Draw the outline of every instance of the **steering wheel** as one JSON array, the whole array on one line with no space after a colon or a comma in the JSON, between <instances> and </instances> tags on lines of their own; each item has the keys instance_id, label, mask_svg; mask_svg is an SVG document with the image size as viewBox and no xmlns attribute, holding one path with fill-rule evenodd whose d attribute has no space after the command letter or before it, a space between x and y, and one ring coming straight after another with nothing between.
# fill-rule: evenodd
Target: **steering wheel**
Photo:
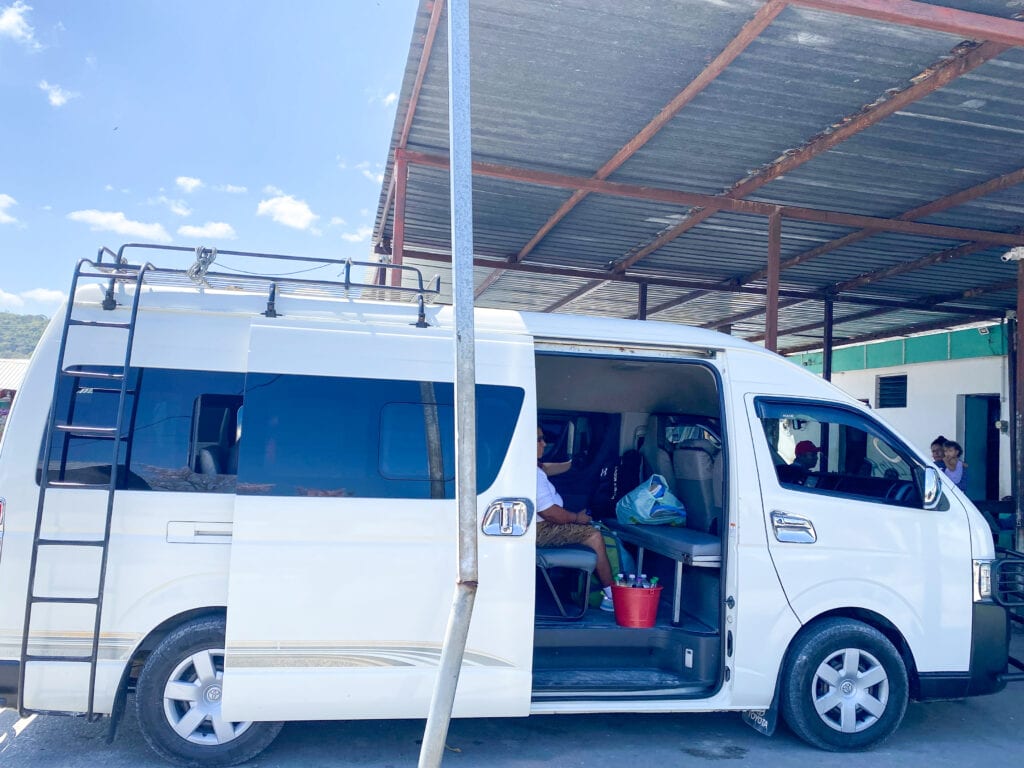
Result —
<instances>
[{"instance_id":1,"label":"steering wheel","mask_svg":"<svg viewBox=\"0 0 1024 768\"><path fill-rule=\"evenodd\" d=\"M911 497L914 487L912 483L905 481L897 481L890 486L886 493L885 497L886 501L898 504L905 504Z\"/></svg>"}]
</instances>

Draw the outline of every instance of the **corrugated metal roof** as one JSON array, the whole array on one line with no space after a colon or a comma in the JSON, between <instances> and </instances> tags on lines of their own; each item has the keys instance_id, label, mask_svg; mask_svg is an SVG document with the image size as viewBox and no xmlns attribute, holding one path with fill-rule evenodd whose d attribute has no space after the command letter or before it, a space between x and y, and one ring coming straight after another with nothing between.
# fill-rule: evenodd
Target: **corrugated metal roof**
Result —
<instances>
[{"instance_id":1,"label":"corrugated metal roof","mask_svg":"<svg viewBox=\"0 0 1024 768\"><path fill-rule=\"evenodd\" d=\"M775 162L944 71L954 62L967 71L783 174L751 188L746 199L891 219L1024 167L1024 49L986 46L957 35L793 5L785 7L728 66L607 178L612 182L720 196ZM677 0L655 3L624 3L607 0L476 0L471 4L473 159L515 169L530 169L590 178L720 54L765 4L757 0ZM576 270L572 275L475 269L476 285L491 282L476 300L482 305L627 317L637 314L637 283L604 282L566 302L611 265L650 250L649 245L692 215L691 207L592 192L551 228L524 258L529 266ZM626 275L687 282L687 286L650 285L647 309L688 298L649 317L704 326L746 315L732 323L732 333L748 338L764 333L764 295L727 292L728 281L763 288L768 244L768 218L720 210L637 261ZM1016 305L1016 291L995 288L1016 276L1016 267L999 259L1008 246L992 246L858 286L836 294L836 340L848 340L947 320L953 326L973 312L997 318ZM786 331L822 321L822 299L848 281L954 249L966 241L909 234L878 232L782 271L779 349L807 346L821 330ZM393 237L393 161L408 118L407 150L443 156L448 152L445 19L441 18L414 111L409 112L434 2L423 0L416 22L378 212L376 240ZM476 255L495 264L518 255L566 200L572 190L478 175L474 180L474 243ZM406 200L405 261L442 274L450 301L449 268L415 259L416 252L447 253L451 246L447 170L410 164ZM1014 183L958 205L940 205L920 222L1011 233L1024 226L1023 174ZM858 231L849 226L783 219L781 262ZM1003 0L924 2L1012 21L1021 3ZM892 300L908 300L915 309L895 312ZM881 305L876 317L864 317L872 300ZM786 307L798 293L813 300ZM949 297L978 288L970 299Z\"/></svg>"}]
</instances>

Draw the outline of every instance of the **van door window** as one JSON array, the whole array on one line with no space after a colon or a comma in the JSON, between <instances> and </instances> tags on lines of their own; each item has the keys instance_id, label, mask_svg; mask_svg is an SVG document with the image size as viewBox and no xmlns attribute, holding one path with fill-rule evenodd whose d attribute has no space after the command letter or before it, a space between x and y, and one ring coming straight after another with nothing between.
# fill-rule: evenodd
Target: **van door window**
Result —
<instances>
[{"instance_id":1,"label":"van door window","mask_svg":"<svg viewBox=\"0 0 1024 768\"><path fill-rule=\"evenodd\" d=\"M240 442L238 493L251 495L386 498L454 498L454 389L451 383L251 373L246 381L244 438ZM481 493L493 484L504 460L526 393L520 388L477 384L477 486Z\"/></svg>"},{"instance_id":2,"label":"van door window","mask_svg":"<svg viewBox=\"0 0 1024 768\"><path fill-rule=\"evenodd\" d=\"M784 487L806 492L852 496L912 507L922 506L920 487L924 470L908 450L878 424L858 413L840 407L769 400L757 400L757 410L770 450L778 482Z\"/></svg>"}]
</instances>

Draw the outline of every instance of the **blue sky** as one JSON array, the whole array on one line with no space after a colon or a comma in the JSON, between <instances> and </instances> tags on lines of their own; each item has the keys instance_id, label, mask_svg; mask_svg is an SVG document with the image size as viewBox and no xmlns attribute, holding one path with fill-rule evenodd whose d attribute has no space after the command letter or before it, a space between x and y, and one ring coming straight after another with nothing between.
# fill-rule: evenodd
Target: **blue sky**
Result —
<instances>
[{"instance_id":1,"label":"blue sky","mask_svg":"<svg viewBox=\"0 0 1024 768\"><path fill-rule=\"evenodd\" d=\"M229 0L0 0L0 310L51 315L67 290L74 264L100 247L140 241L365 260L417 4L416 0L303 0L293 3Z\"/></svg>"}]
</instances>

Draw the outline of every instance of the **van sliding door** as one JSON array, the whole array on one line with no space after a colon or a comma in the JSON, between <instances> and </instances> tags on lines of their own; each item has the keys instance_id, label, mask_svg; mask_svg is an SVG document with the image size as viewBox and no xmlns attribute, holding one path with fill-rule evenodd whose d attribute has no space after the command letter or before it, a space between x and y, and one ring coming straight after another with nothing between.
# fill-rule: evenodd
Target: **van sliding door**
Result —
<instances>
[{"instance_id":1,"label":"van sliding door","mask_svg":"<svg viewBox=\"0 0 1024 768\"><path fill-rule=\"evenodd\" d=\"M454 347L450 331L369 325L343 330L291 327L269 320L252 328L241 432L230 571L223 712L231 721L425 717L429 707L456 579L457 514L454 493ZM524 536L479 536L480 582L455 705L455 716L526 715L529 709L532 663L534 538L532 525ZM535 412L533 346L529 336L477 337L477 407L478 515L497 498L533 498L535 491Z\"/></svg>"}]
</instances>

